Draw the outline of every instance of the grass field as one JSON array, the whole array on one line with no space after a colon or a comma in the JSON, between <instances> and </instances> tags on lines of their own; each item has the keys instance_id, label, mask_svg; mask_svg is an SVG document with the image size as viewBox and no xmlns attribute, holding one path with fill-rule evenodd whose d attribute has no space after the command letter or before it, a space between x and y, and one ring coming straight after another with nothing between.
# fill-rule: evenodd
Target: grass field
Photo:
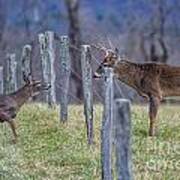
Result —
<instances>
[{"instance_id":1,"label":"grass field","mask_svg":"<svg viewBox=\"0 0 180 180\"><path fill-rule=\"evenodd\" d=\"M37 104L30 104L23 107L17 118L18 126L19 142L15 145L11 144L12 135L9 127L5 124L0 124L0 179L7 180L72 180L98 180L101 176L100 149L100 132L102 109L100 106L95 106L95 145L89 149L86 143L86 133L82 106L70 106L69 111L69 119L68 124L60 124L58 116L58 108L50 109L45 105ZM180 164L180 107L176 106L162 106L158 116L158 124L159 130L158 137L151 138L147 136L148 124L147 107L133 106L132 109L132 117L133 131L132 140L133 162L133 168L135 179L140 180L179 180Z\"/></svg>"}]
</instances>

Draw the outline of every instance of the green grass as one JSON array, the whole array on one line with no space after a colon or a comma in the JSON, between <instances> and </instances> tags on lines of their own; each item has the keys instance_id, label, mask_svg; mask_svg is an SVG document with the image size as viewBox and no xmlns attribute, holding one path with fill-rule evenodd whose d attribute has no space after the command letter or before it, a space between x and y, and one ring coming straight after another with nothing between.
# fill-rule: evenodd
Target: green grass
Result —
<instances>
[{"instance_id":1,"label":"green grass","mask_svg":"<svg viewBox=\"0 0 180 180\"><path fill-rule=\"evenodd\" d=\"M93 147L89 148L86 142L86 132L82 106L70 106L69 111L69 119L67 124L63 124L59 123L58 112L58 108L50 109L45 105L37 104L30 104L23 107L17 118L19 139L17 144L13 145L10 141L12 138L12 134L8 126L5 124L0 124L0 179L7 180L72 180L98 180L101 176L100 149L100 130L102 115L102 107L98 106L95 106L95 143ZM179 180L180 164L180 107L172 106L165 106L161 107L158 117L158 136L153 138L147 137L148 125L148 118L147 107L135 106L132 109L132 128L133 133L132 138L133 168L135 179L140 180Z\"/></svg>"}]
</instances>

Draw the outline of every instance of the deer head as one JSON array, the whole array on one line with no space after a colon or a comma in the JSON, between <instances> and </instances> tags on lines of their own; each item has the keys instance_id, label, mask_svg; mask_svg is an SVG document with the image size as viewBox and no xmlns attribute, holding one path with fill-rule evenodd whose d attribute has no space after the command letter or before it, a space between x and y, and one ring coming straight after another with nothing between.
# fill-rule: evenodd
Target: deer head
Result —
<instances>
[{"instance_id":1,"label":"deer head","mask_svg":"<svg viewBox=\"0 0 180 180\"><path fill-rule=\"evenodd\" d=\"M25 82L25 87L27 90L28 95L31 97L38 96L36 95L40 94L41 91L45 91L50 90L48 89L52 86L50 84L41 82L42 81L33 80L31 74L28 75L28 76L24 74L23 73L23 78Z\"/></svg>"},{"instance_id":2,"label":"deer head","mask_svg":"<svg viewBox=\"0 0 180 180\"><path fill-rule=\"evenodd\" d=\"M94 78L101 78L104 73L104 67L106 67L113 68L117 63L120 59L118 53L118 49L114 49L116 50L114 51L110 49L108 49L102 48L104 49L100 49L103 50L105 52L105 56L102 63L99 66L94 74Z\"/></svg>"}]
</instances>

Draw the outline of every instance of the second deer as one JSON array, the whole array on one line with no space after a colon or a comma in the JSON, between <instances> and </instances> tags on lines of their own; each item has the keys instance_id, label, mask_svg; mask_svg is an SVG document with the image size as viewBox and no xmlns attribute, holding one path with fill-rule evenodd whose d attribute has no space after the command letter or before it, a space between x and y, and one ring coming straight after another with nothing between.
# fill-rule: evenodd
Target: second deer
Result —
<instances>
[{"instance_id":1,"label":"second deer","mask_svg":"<svg viewBox=\"0 0 180 180\"><path fill-rule=\"evenodd\" d=\"M6 122L9 124L12 130L14 137L13 142L16 143L17 139L17 135L16 131L15 120L17 114L24 103L28 101L28 99L37 95L42 91L47 90L50 88L50 85L40 82L42 81L37 81L31 80L30 75L28 77L24 76L25 85L17 91L7 95L0 95L0 121L1 123Z\"/></svg>"},{"instance_id":2,"label":"second deer","mask_svg":"<svg viewBox=\"0 0 180 180\"><path fill-rule=\"evenodd\" d=\"M149 102L149 116L150 122L149 133L150 137L155 135L155 122L158 110L160 103L164 97L171 96L180 96L180 67L176 67L165 64L151 63L135 63L131 62L126 59L121 60L118 55L118 51L106 50L106 54L103 61L100 65L96 71L94 75L95 78L100 78L103 74L103 67L108 67L113 68L113 70L115 77L129 86L133 88L138 92L140 96L147 98Z\"/></svg>"}]
</instances>

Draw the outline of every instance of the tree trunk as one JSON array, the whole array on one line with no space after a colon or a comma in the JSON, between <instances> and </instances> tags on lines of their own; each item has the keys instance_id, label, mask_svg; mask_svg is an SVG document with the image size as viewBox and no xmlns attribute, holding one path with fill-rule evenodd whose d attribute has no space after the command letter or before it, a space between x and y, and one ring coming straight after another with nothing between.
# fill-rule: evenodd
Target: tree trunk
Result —
<instances>
[{"instance_id":1,"label":"tree trunk","mask_svg":"<svg viewBox=\"0 0 180 180\"><path fill-rule=\"evenodd\" d=\"M66 7L67 7L69 22L69 29L70 47L70 52L72 63L72 71L71 75L76 87L76 94L77 98L82 99L82 93L83 95L82 88L81 69L80 57L81 53L80 55L81 36L79 18L79 0L65 0Z\"/></svg>"},{"instance_id":2,"label":"tree trunk","mask_svg":"<svg viewBox=\"0 0 180 180\"><path fill-rule=\"evenodd\" d=\"M154 9L155 7L155 11L152 18L152 24L151 31L148 36L148 44L149 44L148 48L146 47L145 46L147 38L146 40L141 32L140 46L140 50L146 62L147 61L151 61L156 62L167 63L169 53L168 50L166 43L165 36L165 23L167 19L167 14L168 10L167 9L166 4L164 4L162 0L157 0Z\"/></svg>"},{"instance_id":3,"label":"tree trunk","mask_svg":"<svg viewBox=\"0 0 180 180\"><path fill-rule=\"evenodd\" d=\"M0 0L0 44L2 48L3 35L6 23L6 10L7 12L6 4L6 0Z\"/></svg>"},{"instance_id":4,"label":"tree trunk","mask_svg":"<svg viewBox=\"0 0 180 180\"><path fill-rule=\"evenodd\" d=\"M28 15L28 10L31 9L31 5L29 4L32 3L28 0L27 0L23 2L22 7L22 13L24 21L24 26L26 35L30 40L31 35L30 26L30 21Z\"/></svg>"}]
</instances>

